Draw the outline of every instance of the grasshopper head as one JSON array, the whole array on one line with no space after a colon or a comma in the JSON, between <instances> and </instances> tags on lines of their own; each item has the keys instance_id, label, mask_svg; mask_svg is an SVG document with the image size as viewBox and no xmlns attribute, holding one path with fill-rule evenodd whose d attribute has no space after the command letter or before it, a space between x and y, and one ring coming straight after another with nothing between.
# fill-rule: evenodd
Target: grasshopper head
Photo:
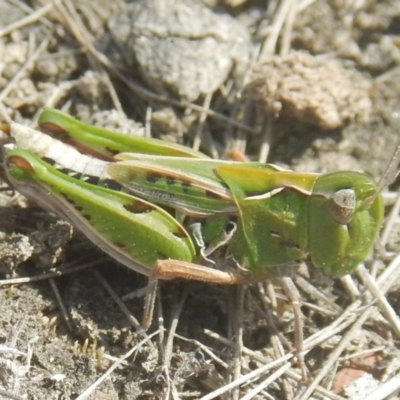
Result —
<instances>
[{"instance_id":1,"label":"grasshopper head","mask_svg":"<svg viewBox=\"0 0 400 400\"><path fill-rule=\"evenodd\" d=\"M315 266L321 268L329 275L340 276L352 272L367 256L374 242L382 222L384 209L382 196L378 192L377 188L366 174L354 172L337 172L321 175L315 182L310 200L309 214L309 248L312 261Z\"/></svg>"}]
</instances>

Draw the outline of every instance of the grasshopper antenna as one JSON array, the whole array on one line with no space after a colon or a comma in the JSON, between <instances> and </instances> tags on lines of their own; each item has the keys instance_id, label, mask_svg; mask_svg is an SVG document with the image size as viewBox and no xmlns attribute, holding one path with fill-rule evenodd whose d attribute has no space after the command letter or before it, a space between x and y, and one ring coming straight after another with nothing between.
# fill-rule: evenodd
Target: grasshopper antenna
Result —
<instances>
[{"instance_id":1,"label":"grasshopper antenna","mask_svg":"<svg viewBox=\"0 0 400 400\"><path fill-rule=\"evenodd\" d=\"M364 200L363 204L365 208L369 208L373 203L377 197L381 194L382 191L396 179L400 172L398 168L398 164L400 163L400 145L399 143L390 160L388 165L384 173L380 179L377 185L377 189L376 193L369 197Z\"/></svg>"}]
</instances>

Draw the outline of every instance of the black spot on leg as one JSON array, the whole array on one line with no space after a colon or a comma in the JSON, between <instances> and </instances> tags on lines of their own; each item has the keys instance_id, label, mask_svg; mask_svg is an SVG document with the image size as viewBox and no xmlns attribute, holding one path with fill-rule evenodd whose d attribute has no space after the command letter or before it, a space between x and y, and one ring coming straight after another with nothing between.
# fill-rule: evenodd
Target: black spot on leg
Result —
<instances>
[{"instance_id":1,"label":"black spot on leg","mask_svg":"<svg viewBox=\"0 0 400 400\"><path fill-rule=\"evenodd\" d=\"M100 182L100 184L104 187L118 192L122 190L122 185L115 181L110 179L106 179Z\"/></svg>"},{"instance_id":2,"label":"black spot on leg","mask_svg":"<svg viewBox=\"0 0 400 400\"><path fill-rule=\"evenodd\" d=\"M171 258L169 256L165 254L160 252L161 251L157 251L157 259L160 260L166 260Z\"/></svg>"},{"instance_id":3,"label":"black spot on leg","mask_svg":"<svg viewBox=\"0 0 400 400\"><path fill-rule=\"evenodd\" d=\"M183 190L184 193L188 193L189 191L190 186L191 188L191 183L188 181L181 181L181 186Z\"/></svg>"},{"instance_id":4,"label":"black spot on leg","mask_svg":"<svg viewBox=\"0 0 400 400\"><path fill-rule=\"evenodd\" d=\"M121 151L111 148L106 146L105 149L107 151L110 153L115 156L116 155L120 153Z\"/></svg>"},{"instance_id":5,"label":"black spot on leg","mask_svg":"<svg viewBox=\"0 0 400 400\"><path fill-rule=\"evenodd\" d=\"M113 241L115 242L112 242L115 246L121 249L123 249L127 246L123 243L117 242Z\"/></svg>"},{"instance_id":6,"label":"black spot on leg","mask_svg":"<svg viewBox=\"0 0 400 400\"><path fill-rule=\"evenodd\" d=\"M47 157L42 157L42 160L46 162L48 164L52 166L55 166L56 164L55 160L52 159ZM67 173L71 170L66 170L64 171L68 171L64 173L69 174ZM58 169L62 171L63 171L62 169Z\"/></svg>"},{"instance_id":7,"label":"black spot on leg","mask_svg":"<svg viewBox=\"0 0 400 400\"><path fill-rule=\"evenodd\" d=\"M61 194L68 203L72 205L77 212L84 218L88 221L91 221L92 217L90 214L84 213L85 208L81 206L76 204L77 203L66 194L65 193L61 193Z\"/></svg>"},{"instance_id":8,"label":"black spot on leg","mask_svg":"<svg viewBox=\"0 0 400 400\"><path fill-rule=\"evenodd\" d=\"M87 214L82 214L82 215L86 220L90 222L92 218L91 215Z\"/></svg>"},{"instance_id":9,"label":"black spot on leg","mask_svg":"<svg viewBox=\"0 0 400 400\"><path fill-rule=\"evenodd\" d=\"M148 173L146 176L146 180L150 183L155 184L158 180L162 178L160 174L154 173Z\"/></svg>"},{"instance_id":10,"label":"black spot on leg","mask_svg":"<svg viewBox=\"0 0 400 400\"><path fill-rule=\"evenodd\" d=\"M76 211L78 211L79 214L88 221L90 222L92 220L92 216L89 214L85 213L85 211L84 207L80 206L73 202L72 203Z\"/></svg>"},{"instance_id":11,"label":"black spot on leg","mask_svg":"<svg viewBox=\"0 0 400 400\"><path fill-rule=\"evenodd\" d=\"M154 209L150 206L144 203L137 201L136 201L132 203L124 204L123 206L126 210L134 214L140 214L149 212L153 210Z\"/></svg>"},{"instance_id":12,"label":"black spot on leg","mask_svg":"<svg viewBox=\"0 0 400 400\"><path fill-rule=\"evenodd\" d=\"M74 206L76 209L76 204L74 200L69 197L66 193L60 193L65 200L70 204Z\"/></svg>"},{"instance_id":13,"label":"black spot on leg","mask_svg":"<svg viewBox=\"0 0 400 400\"><path fill-rule=\"evenodd\" d=\"M166 180L167 185L169 186L173 186L175 183L175 178L171 177L167 177Z\"/></svg>"}]
</instances>

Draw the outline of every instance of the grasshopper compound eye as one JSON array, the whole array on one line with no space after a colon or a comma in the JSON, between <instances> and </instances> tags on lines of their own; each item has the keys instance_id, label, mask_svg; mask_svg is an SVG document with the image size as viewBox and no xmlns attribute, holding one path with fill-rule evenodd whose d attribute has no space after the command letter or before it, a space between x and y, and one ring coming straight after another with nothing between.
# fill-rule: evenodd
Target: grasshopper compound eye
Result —
<instances>
[{"instance_id":1,"label":"grasshopper compound eye","mask_svg":"<svg viewBox=\"0 0 400 400\"><path fill-rule=\"evenodd\" d=\"M356 195L353 189L342 189L335 192L333 196L329 201L329 212L331 217L338 223L344 225L350 222L353 217L355 211L356 203Z\"/></svg>"}]
</instances>

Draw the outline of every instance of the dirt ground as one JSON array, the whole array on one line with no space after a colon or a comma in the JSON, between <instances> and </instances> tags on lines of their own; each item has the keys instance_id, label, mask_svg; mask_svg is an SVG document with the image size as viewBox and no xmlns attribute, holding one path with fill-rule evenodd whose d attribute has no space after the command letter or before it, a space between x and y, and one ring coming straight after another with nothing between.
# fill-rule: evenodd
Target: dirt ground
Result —
<instances>
[{"instance_id":1,"label":"dirt ground","mask_svg":"<svg viewBox=\"0 0 400 400\"><path fill-rule=\"evenodd\" d=\"M151 0L126 3L122 1L66 0L0 0L0 123L14 121L35 127L42 107L58 108L85 122L139 135L149 135L193 147L215 158L230 157L243 153L252 161L270 162L299 171L323 173L338 170L363 170L379 181L400 139L400 4L399 0L329 1L315 0L248 1L244 0ZM294 314L278 280L249 286L229 287L180 280L162 283L151 328L145 333L138 324L143 314L143 298L125 296L146 287L146 278L120 265L91 244L84 236L11 189L4 182L0 202L0 398L11 399L308 399L397 399L400 387L399 261L396 256L400 245L397 182L385 190L386 218L375 251L353 275L338 279L329 278L305 262L292 275L303 301L305 379L292 356Z\"/></svg>"}]
</instances>

